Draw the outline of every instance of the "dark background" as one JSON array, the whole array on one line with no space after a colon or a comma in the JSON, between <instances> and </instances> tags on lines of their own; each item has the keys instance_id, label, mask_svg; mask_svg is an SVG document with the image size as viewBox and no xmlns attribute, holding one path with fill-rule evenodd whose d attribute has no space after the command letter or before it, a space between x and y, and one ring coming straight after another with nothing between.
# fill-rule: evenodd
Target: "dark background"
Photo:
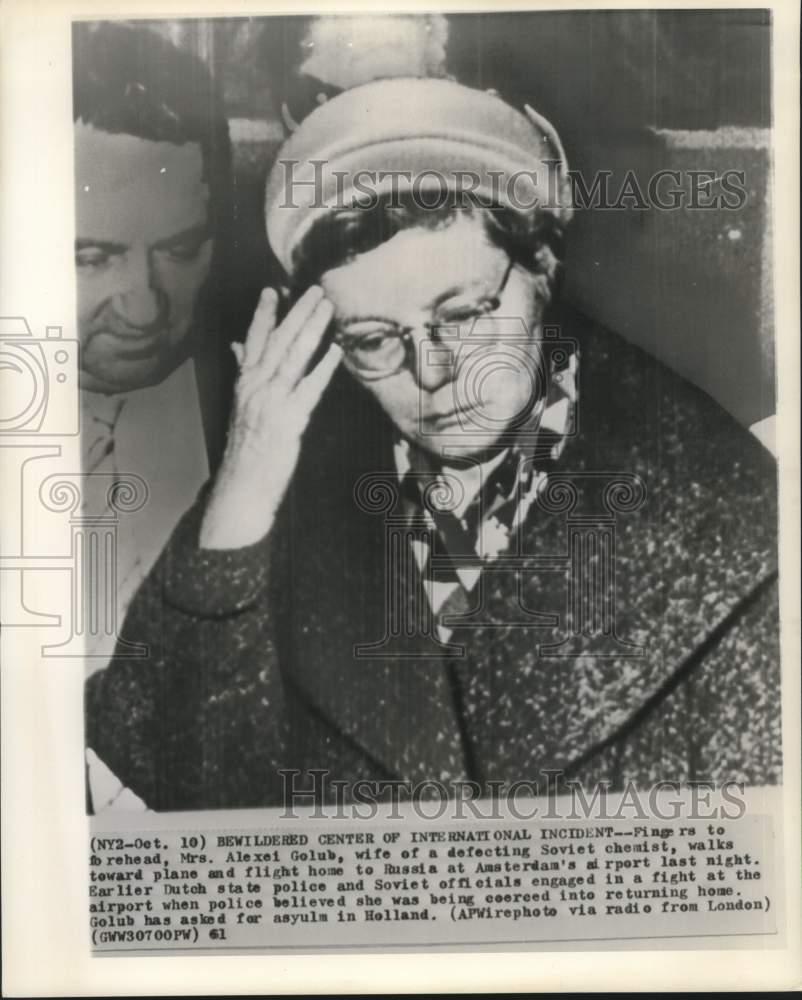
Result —
<instances>
[{"instance_id":1,"label":"dark background","mask_svg":"<svg viewBox=\"0 0 802 1000\"><path fill-rule=\"evenodd\" d=\"M748 198L739 211L586 210L577 213L568 238L565 295L574 305L646 348L708 391L746 426L774 412L773 309L770 227L771 28L768 11L721 10L709 11L579 11L449 15L448 71L468 85L495 88L517 105L527 101L554 123L564 142L570 166L589 180L597 170L613 171L612 191L632 169L645 190L650 175L658 169L744 171ZM273 93L276 87L267 34L286 31L286 17L150 23L179 44L191 47L207 61L223 86L235 144L237 263L229 278L238 311L234 324L246 322L262 284L274 277L262 229L263 182L281 135Z\"/></svg>"}]
</instances>

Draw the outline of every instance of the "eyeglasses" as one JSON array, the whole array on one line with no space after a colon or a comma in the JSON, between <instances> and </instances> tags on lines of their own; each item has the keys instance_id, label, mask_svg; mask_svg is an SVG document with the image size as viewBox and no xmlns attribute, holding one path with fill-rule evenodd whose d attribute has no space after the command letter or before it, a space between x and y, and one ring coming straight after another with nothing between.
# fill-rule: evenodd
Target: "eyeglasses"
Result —
<instances>
[{"instance_id":1,"label":"eyeglasses","mask_svg":"<svg viewBox=\"0 0 802 1000\"><path fill-rule=\"evenodd\" d=\"M376 329L364 334L353 334L341 329L335 332L335 339L343 349L346 362L358 377L366 381L374 381L394 375L406 367L412 367L415 360L415 345L412 334L416 327L405 327L389 322L381 322ZM472 326L475 321L498 310L503 293L515 262L510 258L499 287L493 295L474 300L452 298L439 312L433 313L432 319L422 324L430 336L437 328Z\"/></svg>"}]
</instances>

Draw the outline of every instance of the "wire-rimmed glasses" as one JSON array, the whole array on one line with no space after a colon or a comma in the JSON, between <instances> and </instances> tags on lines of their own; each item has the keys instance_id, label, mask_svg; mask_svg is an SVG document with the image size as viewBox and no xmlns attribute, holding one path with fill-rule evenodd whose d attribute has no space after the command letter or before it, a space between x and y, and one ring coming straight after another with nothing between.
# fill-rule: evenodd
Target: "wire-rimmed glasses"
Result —
<instances>
[{"instance_id":1,"label":"wire-rimmed glasses","mask_svg":"<svg viewBox=\"0 0 802 1000\"><path fill-rule=\"evenodd\" d=\"M415 359L415 346L412 334L416 327L403 327L397 324L383 321L376 330L361 334L353 334L341 329L335 332L335 340L343 348L345 361L358 377L366 381L374 381L394 375L406 367L413 367ZM510 258L499 287L495 293L477 300L452 299L422 325L430 335L439 328L472 327L476 321L497 311L515 262Z\"/></svg>"}]
</instances>

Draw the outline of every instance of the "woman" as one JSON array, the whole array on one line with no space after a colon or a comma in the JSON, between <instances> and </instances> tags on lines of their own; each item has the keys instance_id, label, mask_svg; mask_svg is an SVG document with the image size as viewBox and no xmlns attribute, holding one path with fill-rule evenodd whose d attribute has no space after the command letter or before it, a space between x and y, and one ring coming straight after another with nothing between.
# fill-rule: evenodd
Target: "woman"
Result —
<instances>
[{"instance_id":1,"label":"woman","mask_svg":"<svg viewBox=\"0 0 802 1000\"><path fill-rule=\"evenodd\" d=\"M238 358L241 370L225 456L219 473L177 530L130 612L123 634L152 648L147 664L120 659L88 685L88 743L134 792L156 809L272 805L305 786L325 799L322 769L348 799L357 780L471 782L484 793L550 769L583 783L698 779L767 782L779 778L779 706L772 462L709 398L610 333L554 305L561 231L571 212L564 157L554 129L533 112L519 113L496 97L440 79L369 83L332 99L307 117L279 155L268 186L266 210L270 244L293 282L295 303L281 319L276 292L265 290Z\"/></svg>"}]
</instances>

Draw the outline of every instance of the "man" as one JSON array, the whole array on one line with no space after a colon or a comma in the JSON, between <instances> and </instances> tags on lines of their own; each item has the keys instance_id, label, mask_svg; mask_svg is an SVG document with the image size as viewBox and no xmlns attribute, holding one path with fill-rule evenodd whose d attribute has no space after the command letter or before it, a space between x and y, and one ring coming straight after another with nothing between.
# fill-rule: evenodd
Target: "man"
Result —
<instances>
[{"instance_id":1,"label":"man","mask_svg":"<svg viewBox=\"0 0 802 1000\"><path fill-rule=\"evenodd\" d=\"M564 153L554 129L530 108L518 111L495 96L443 80L402 79L370 83L336 96L308 115L279 155L266 191L267 236L294 285L296 302L286 313L272 289L264 292L243 349L230 434L219 474L177 530L132 607L125 638L151 644L152 661L134 668L121 658L86 691L90 738L152 809L277 805L300 787L328 797L315 775L322 768L348 798L358 781L472 781L484 793L549 770L585 783L700 779L776 782L780 761L773 465L767 453L708 398L623 340L555 304L562 231L572 212Z\"/></svg>"},{"instance_id":2,"label":"man","mask_svg":"<svg viewBox=\"0 0 802 1000\"><path fill-rule=\"evenodd\" d=\"M219 304L214 269L225 202L229 155L227 124L216 103L208 74L200 62L147 29L108 24L75 26L74 43L75 198L76 218L75 256L81 367L82 435L85 481L84 514L104 514L113 477L133 473L144 481L148 497L141 511L123 517L118 525L117 620L120 624L128 604L183 511L191 504L218 452L224 423L224 370L220 372ZM90 644L90 670L99 669L112 650L115 636L101 628Z\"/></svg>"},{"instance_id":3,"label":"man","mask_svg":"<svg viewBox=\"0 0 802 1000\"><path fill-rule=\"evenodd\" d=\"M80 24L74 28L75 252L82 416L83 516L90 520L118 514L113 507L114 483L133 482L139 508L116 516L114 603L105 608L102 588L88 562L84 572L88 673L106 665L131 599L183 512L189 507L219 456L227 413L227 347L219 337L222 314L216 261L220 254L229 165L228 129L203 63L145 28L107 24ZM117 798L121 787L94 755L90 755L90 783L97 804Z\"/></svg>"}]
</instances>

